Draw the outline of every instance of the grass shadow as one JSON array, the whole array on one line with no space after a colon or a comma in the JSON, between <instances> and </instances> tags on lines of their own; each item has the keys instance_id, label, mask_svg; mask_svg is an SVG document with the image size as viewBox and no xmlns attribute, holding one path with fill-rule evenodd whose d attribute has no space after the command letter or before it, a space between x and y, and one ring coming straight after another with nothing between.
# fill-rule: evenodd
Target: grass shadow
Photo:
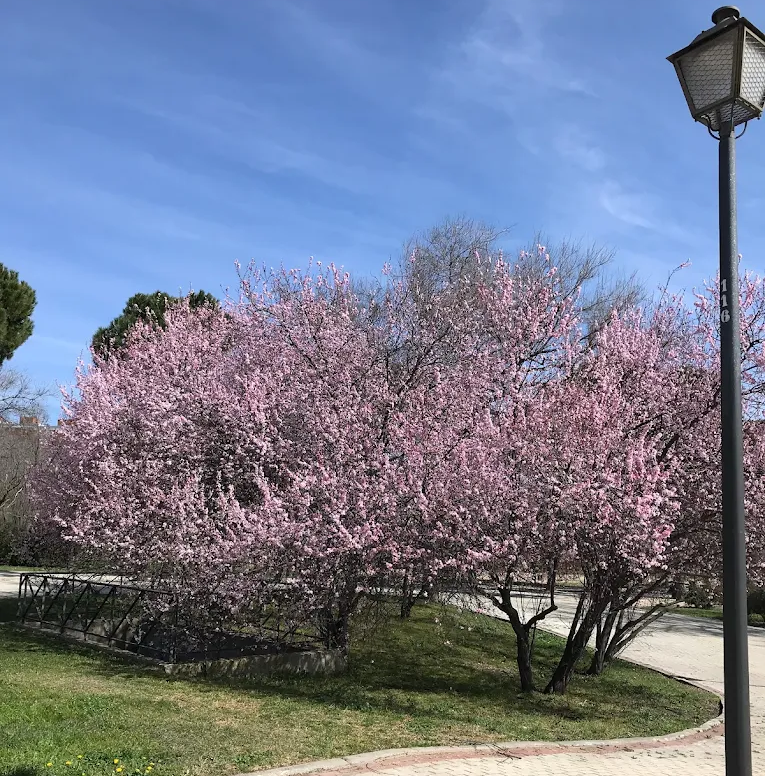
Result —
<instances>
[{"instance_id":1,"label":"grass shadow","mask_svg":"<svg viewBox=\"0 0 765 776\"><path fill-rule=\"evenodd\" d=\"M0 596L0 623L12 622L16 620L18 609L18 599L14 596Z\"/></svg>"},{"instance_id":2,"label":"grass shadow","mask_svg":"<svg viewBox=\"0 0 765 776\"><path fill-rule=\"evenodd\" d=\"M420 717L438 717L446 707L465 699L464 715L452 707L449 720L467 722L473 721L477 709L493 709L494 713L531 715L556 721L611 720L628 687L630 706L674 710L666 701L668 680L661 674L619 662L600 678L585 675L592 654L585 654L567 696L522 693L513 654L515 649L514 635L508 623L479 615L453 612L422 606L404 623L394 621L370 643L363 644L350 656L348 672L339 676L314 676L274 675L248 679L236 684L240 690L323 704L337 710L382 711ZM563 642L558 636L539 632L536 642L534 668L540 690L557 665ZM225 679L201 682L202 690L229 683ZM435 639L431 631L436 623L442 631ZM485 660L475 660L480 654L487 655Z\"/></svg>"},{"instance_id":3,"label":"grass shadow","mask_svg":"<svg viewBox=\"0 0 765 776\"><path fill-rule=\"evenodd\" d=\"M15 766L0 770L0 776L38 776L39 770L32 766Z\"/></svg>"},{"instance_id":4,"label":"grass shadow","mask_svg":"<svg viewBox=\"0 0 765 776\"><path fill-rule=\"evenodd\" d=\"M367 631L363 640L356 640L346 674L330 676L276 674L242 680L169 677L161 667L138 663L131 655L117 654L82 643L69 642L52 635L5 626L1 632L6 653L41 654L75 658L87 672L127 680L160 679L164 685L185 686L206 697L227 688L245 697L290 701L321 706L330 711L382 712L411 717L433 726L444 720L465 725L503 715L530 716L543 725L597 721L605 728L616 714L625 717L624 705L645 709L665 709L670 715L681 702L682 693L668 697L668 680L658 674L649 682L647 671L618 663L601 677L577 675L567 696L521 693L514 659L515 641L509 623L477 614L427 605L417 607L409 620L388 619L383 627ZM543 685L557 663L563 640L540 631L535 646L535 671L539 687Z\"/></svg>"}]
</instances>

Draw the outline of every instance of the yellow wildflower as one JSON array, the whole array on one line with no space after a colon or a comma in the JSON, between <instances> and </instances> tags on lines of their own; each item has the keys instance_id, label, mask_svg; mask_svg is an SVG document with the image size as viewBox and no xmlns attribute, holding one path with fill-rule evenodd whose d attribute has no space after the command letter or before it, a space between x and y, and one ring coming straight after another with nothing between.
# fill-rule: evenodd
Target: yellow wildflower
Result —
<instances>
[{"instance_id":1,"label":"yellow wildflower","mask_svg":"<svg viewBox=\"0 0 765 776\"><path fill-rule=\"evenodd\" d=\"M52 767L53 763L51 762L47 762L46 765L46 767Z\"/></svg>"},{"instance_id":2,"label":"yellow wildflower","mask_svg":"<svg viewBox=\"0 0 765 776\"><path fill-rule=\"evenodd\" d=\"M83 759L84 756L81 754L79 755L77 755L77 759Z\"/></svg>"},{"instance_id":3,"label":"yellow wildflower","mask_svg":"<svg viewBox=\"0 0 765 776\"><path fill-rule=\"evenodd\" d=\"M114 764L117 764L121 761L117 758L116 758L113 760Z\"/></svg>"},{"instance_id":4,"label":"yellow wildflower","mask_svg":"<svg viewBox=\"0 0 765 776\"><path fill-rule=\"evenodd\" d=\"M73 764L72 761L66 761L65 764L67 766L71 766Z\"/></svg>"},{"instance_id":5,"label":"yellow wildflower","mask_svg":"<svg viewBox=\"0 0 765 776\"><path fill-rule=\"evenodd\" d=\"M121 773L123 770L122 766L115 769L117 773Z\"/></svg>"}]
</instances>

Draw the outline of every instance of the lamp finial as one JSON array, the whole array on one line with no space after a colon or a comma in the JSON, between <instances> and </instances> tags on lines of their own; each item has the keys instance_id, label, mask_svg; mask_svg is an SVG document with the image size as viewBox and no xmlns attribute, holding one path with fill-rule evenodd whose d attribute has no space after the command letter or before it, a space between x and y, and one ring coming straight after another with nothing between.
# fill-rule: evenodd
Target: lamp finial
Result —
<instances>
[{"instance_id":1,"label":"lamp finial","mask_svg":"<svg viewBox=\"0 0 765 776\"><path fill-rule=\"evenodd\" d=\"M712 15L712 22L716 25L724 21L731 19L735 20L740 18L741 14L738 8L734 6L724 6L714 11Z\"/></svg>"}]
</instances>

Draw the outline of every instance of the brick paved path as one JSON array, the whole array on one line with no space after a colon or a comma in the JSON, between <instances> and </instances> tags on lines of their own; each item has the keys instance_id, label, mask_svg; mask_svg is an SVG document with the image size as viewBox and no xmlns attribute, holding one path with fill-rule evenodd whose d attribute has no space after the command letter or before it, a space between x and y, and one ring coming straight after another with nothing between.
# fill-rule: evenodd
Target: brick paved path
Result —
<instances>
[{"instance_id":1,"label":"brick paved path","mask_svg":"<svg viewBox=\"0 0 765 776\"><path fill-rule=\"evenodd\" d=\"M340 760L323 764L323 776L352 776L371 773L380 776L623 776L724 776L724 740L719 734L683 742L672 742L650 748L630 749L629 744L620 751L609 751L608 747L579 748L564 753L541 753L530 751L534 746L507 750L507 754L466 750L464 756L456 758L454 752L426 750L398 755L390 751L385 758L369 758L368 762L349 767L347 762ZM667 615L647 631L625 651L624 657L681 678L687 679L721 694L723 689L722 646L722 624L715 621ZM750 669L753 747L753 773L765 776L765 629L750 629ZM568 629L570 609L564 605L546 624L549 629L564 634ZM286 776L290 773L308 773L308 765L260 772L258 776ZM550 752L549 746L540 749Z\"/></svg>"}]
</instances>

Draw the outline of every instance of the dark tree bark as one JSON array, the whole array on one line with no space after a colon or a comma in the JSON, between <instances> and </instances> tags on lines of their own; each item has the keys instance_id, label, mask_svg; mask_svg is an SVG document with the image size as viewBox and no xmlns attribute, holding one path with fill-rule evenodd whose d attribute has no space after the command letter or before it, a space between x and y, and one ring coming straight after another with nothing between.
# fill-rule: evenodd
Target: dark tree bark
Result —
<instances>
[{"instance_id":1,"label":"dark tree bark","mask_svg":"<svg viewBox=\"0 0 765 776\"><path fill-rule=\"evenodd\" d=\"M343 655L347 655L349 648L349 616L343 611L337 614L330 612L326 616L324 624L324 641L326 649L338 649Z\"/></svg>"},{"instance_id":2,"label":"dark tree bark","mask_svg":"<svg viewBox=\"0 0 765 776\"><path fill-rule=\"evenodd\" d=\"M418 601L436 601L438 593L437 589L434 583L427 583L422 580L416 584L413 582L413 578L411 572L406 572L403 579L401 587L400 618L405 619L409 618L414 607Z\"/></svg>"},{"instance_id":3,"label":"dark tree bark","mask_svg":"<svg viewBox=\"0 0 765 776\"><path fill-rule=\"evenodd\" d=\"M350 625L351 615L359 600L358 595L348 599L341 597L334 606L330 605L323 607L319 619L319 629L325 648L338 650L342 655L347 656L350 648Z\"/></svg>"},{"instance_id":4,"label":"dark tree bark","mask_svg":"<svg viewBox=\"0 0 765 776\"><path fill-rule=\"evenodd\" d=\"M609 635L603 634L602 643L599 644L588 671L589 675L601 675L607 667L644 629L664 615L668 608L663 605L655 605L636 617L629 617L624 609L620 610L616 626Z\"/></svg>"},{"instance_id":5,"label":"dark tree bark","mask_svg":"<svg viewBox=\"0 0 765 776\"><path fill-rule=\"evenodd\" d=\"M649 625L661 617L665 612L667 607L662 604L652 606L644 612L636 612L635 608L641 601L650 596L667 583L668 574L664 574L638 587L633 586L630 590L621 589L614 592L608 609L597 625L595 652L588 671L589 675L601 675L604 670L633 639Z\"/></svg>"},{"instance_id":6,"label":"dark tree bark","mask_svg":"<svg viewBox=\"0 0 765 776\"><path fill-rule=\"evenodd\" d=\"M611 635L617 620L621 623L621 615L624 613L617 610L609 609L604 618L597 623L596 635L595 652L588 671L588 675L600 675L604 669L607 660L608 650L611 639Z\"/></svg>"},{"instance_id":7,"label":"dark tree bark","mask_svg":"<svg viewBox=\"0 0 765 776\"><path fill-rule=\"evenodd\" d=\"M400 617L402 619L408 618L411 614L412 609L414 605L414 601L411 594L411 585L408 571L404 576L402 584L401 594Z\"/></svg>"},{"instance_id":8,"label":"dark tree bark","mask_svg":"<svg viewBox=\"0 0 765 776\"><path fill-rule=\"evenodd\" d=\"M584 654L589 640L607 608L609 600L603 600L602 594L597 591L589 593L585 591L581 596L578 603L576 612L562 656L552 676L544 690L545 694L564 694L573 675L577 664Z\"/></svg>"},{"instance_id":9,"label":"dark tree bark","mask_svg":"<svg viewBox=\"0 0 765 776\"><path fill-rule=\"evenodd\" d=\"M506 586L499 589L500 598L492 597L492 602L495 606L506 614L516 636L516 660L518 668L521 690L526 693L532 693L535 689L532 664L534 637L533 637L536 624L549 614L557 610L554 600L554 584L551 588L551 602L550 606L540 611L526 622L522 621L519 612L512 602L512 590Z\"/></svg>"}]
</instances>

